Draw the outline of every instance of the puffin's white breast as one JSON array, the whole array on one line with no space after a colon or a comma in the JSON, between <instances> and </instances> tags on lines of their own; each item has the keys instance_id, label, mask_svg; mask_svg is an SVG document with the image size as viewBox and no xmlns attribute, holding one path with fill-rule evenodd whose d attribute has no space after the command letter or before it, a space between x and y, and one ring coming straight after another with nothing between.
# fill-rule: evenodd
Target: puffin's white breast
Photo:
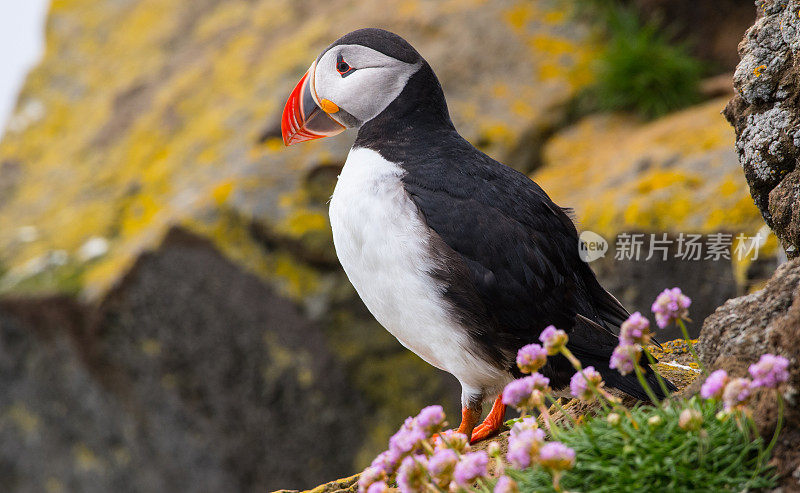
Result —
<instances>
[{"instance_id":1,"label":"puffin's white breast","mask_svg":"<svg viewBox=\"0 0 800 493\"><path fill-rule=\"evenodd\" d=\"M508 375L475 355L474 345L469 342L466 332L449 311L443 296L443 287L429 274L436 267L428 246L429 231L415 205L407 195L401 181L403 169L369 148L353 148L350 153L336 185L330 204L330 216L334 243L337 255L350 281L374 317L405 346L429 363L456 376L464 387L476 390L497 386L509 380Z\"/></svg>"}]
</instances>

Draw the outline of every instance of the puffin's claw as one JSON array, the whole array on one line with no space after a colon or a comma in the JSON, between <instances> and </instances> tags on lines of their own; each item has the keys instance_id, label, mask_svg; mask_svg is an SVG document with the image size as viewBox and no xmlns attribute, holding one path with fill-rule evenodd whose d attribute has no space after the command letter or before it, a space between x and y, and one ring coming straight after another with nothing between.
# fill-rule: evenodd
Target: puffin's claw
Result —
<instances>
[{"instance_id":1,"label":"puffin's claw","mask_svg":"<svg viewBox=\"0 0 800 493\"><path fill-rule=\"evenodd\" d=\"M502 401L502 393L494 402L492 409L484 421L472 430L470 443L475 443L496 434L502 427L506 408Z\"/></svg>"}]
</instances>

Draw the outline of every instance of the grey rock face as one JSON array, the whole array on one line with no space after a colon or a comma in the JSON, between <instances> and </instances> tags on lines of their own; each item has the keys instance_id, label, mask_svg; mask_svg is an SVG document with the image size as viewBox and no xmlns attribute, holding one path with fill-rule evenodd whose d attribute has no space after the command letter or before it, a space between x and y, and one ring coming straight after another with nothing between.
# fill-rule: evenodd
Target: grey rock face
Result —
<instances>
[{"instance_id":1,"label":"grey rock face","mask_svg":"<svg viewBox=\"0 0 800 493\"><path fill-rule=\"evenodd\" d=\"M800 0L760 0L755 3L762 14L747 32L739 48L741 59L734 75L734 84L737 94L726 107L725 116L736 129L738 154L755 202L769 226L773 229L791 258L796 257L800 246L800 168L797 161L800 156L800 57Z\"/></svg>"},{"instance_id":2,"label":"grey rock face","mask_svg":"<svg viewBox=\"0 0 800 493\"><path fill-rule=\"evenodd\" d=\"M602 260L592 264L604 286L618 298L629 311L639 311L646 315L650 315L653 301L666 287L680 286L684 293L692 298L691 316L694 321L687 326L692 337L696 337L700 330L700 322L728 299L738 294L731 263L724 261L702 260L691 261L676 258L677 247L673 244L669 250L668 258L664 260L657 255L648 261L618 260L610 256ZM681 330L673 326L658 331L658 340L662 342L682 338ZM649 251L650 237L645 235L644 251Z\"/></svg>"},{"instance_id":3,"label":"grey rock face","mask_svg":"<svg viewBox=\"0 0 800 493\"><path fill-rule=\"evenodd\" d=\"M790 362L790 380L780 389L786 402L786 412L784 426L773 454L784 491L796 491L800 484L795 474L800 468L800 401L800 347L797 343L800 338L800 258L782 265L763 289L749 295L729 300L705 320L699 339L699 355L705 366L711 371L721 368L725 369L734 377L746 376L749 365L756 362L763 353L771 353L786 356ZM773 392L762 391L756 394L753 403L753 415L762 437L770 437L774 432L777 420L776 399Z\"/></svg>"},{"instance_id":4,"label":"grey rock face","mask_svg":"<svg viewBox=\"0 0 800 493\"><path fill-rule=\"evenodd\" d=\"M328 479L352 473L362 436L349 430L366 414L364 403L347 383L341 364L334 357L320 328L304 317L291 302L273 293L264 283L227 261L207 242L176 229L158 251L144 255L99 307L86 313L72 303L61 309L51 299L41 303L5 301L0 309L0 476L8 491L45 491L60 487L65 491L107 492L204 491L263 491L286 487L309 487Z\"/></svg>"}]
</instances>

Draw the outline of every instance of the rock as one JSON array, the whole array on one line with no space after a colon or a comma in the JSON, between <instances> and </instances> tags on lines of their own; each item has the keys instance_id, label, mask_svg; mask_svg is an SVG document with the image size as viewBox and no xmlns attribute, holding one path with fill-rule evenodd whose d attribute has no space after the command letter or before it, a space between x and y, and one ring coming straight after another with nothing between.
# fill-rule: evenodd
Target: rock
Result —
<instances>
[{"instance_id":1,"label":"rock","mask_svg":"<svg viewBox=\"0 0 800 493\"><path fill-rule=\"evenodd\" d=\"M694 382L700 373L699 367L690 352L688 344L682 339L676 339L670 341L664 342L660 348L656 346L650 346L648 349L659 362L656 367L660 374L675 385L680 391L687 388L690 384ZM693 340L693 344L697 345L697 340Z\"/></svg>"},{"instance_id":2,"label":"rock","mask_svg":"<svg viewBox=\"0 0 800 493\"><path fill-rule=\"evenodd\" d=\"M334 355L320 326L304 317L291 300L281 297L254 276L246 273L219 254L207 240L173 229L158 250L143 256L97 308L80 307L67 301L5 301L0 307L0 380L5 390L0 397L0 414L9 426L0 426L0 458L17 485L16 491L44 491L56 483L71 491L261 491L288 486L309 486L355 470L355 455L366 438L352 429L368 429L366 402L348 380L342 361Z\"/></svg>"},{"instance_id":3,"label":"rock","mask_svg":"<svg viewBox=\"0 0 800 493\"><path fill-rule=\"evenodd\" d=\"M27 319L37 319L38 330L32 330L17 317L8 314L7 307L0 308L0 381L3 391L0 395L0 473L5 490L23 492L46 491L144 491L166 486L155 474L160 465L146 445L135 439L136 417L126 412L124 405L98 384L68 335L79 315L74 303L51 299L42 303L29 303ZM200 474L197 479L209 480L209 485L219 485L210 475ZM43 327L50 323L57 324L47 330Z\"/></svg>"},{"instance_id":4,"label":"rock","mask_svg":"<svg viewBox=\"0 0 800 493\"><path fill-rule=\"evenodd\" d=\"M736 149L753 197L765 220L781 241L789 257L797 257L800 245L800 172L797 161L800 156L800 106L797 101L800 90L800 66L797 62L800 51L800 3L796 0L760 0L756 2L760 16L746 34L738 48L741 59L734 76L734 84L737 94L727 105L725 115L736 131Z\"/></svg>"},{"instance_id":5,"label":"rock","mask_svg":"<svg viewBox=\"0 0 800 493\"><path fill-rule=\"evenodd\" d=\"M781 387L781 392L786 402L786 412L784 426L773 455L785 491L797 491L800 487L800 447L800 349L797 343L800 338L800 258L782 265L763 289L749 295L729 300L704 322L699 342L699 353L701 360L710 371L724 367L732 376L746 376L749 365L756 362L762 353L771 353L786 356L790 362L790 377L788 383ZM776 428L777 408L773 392L763 391L756 394L753 405L753 416L762 437L771 437ZM696 392L700 381L694 385Z\"/></svg>"},{"instance_id":6,"label":"rock","mask_svg":"<svg viewBox=\"0 0 800 493\"><path fill-rule=\"evenodd\" d=\"M747 191L733 147L735 135L719 113L725 103L724 97L646 123L622 114L590 116L555 134L547 143L544 153L545 166L532 176L559 205L574 208L579 229L596 232L610 242L606 257L592 264L604 285L630 309L648 313L655 296L664 288L678 286L693 298L692 317L701 320L727 299L744 291L750 281L745 271L750 262L707 257L706 244L714 233L731 234L731 243L737 235L755 236L765 224ZM679 237L702 233L703 252L698 260L677 259ZM620 257L615 239L619 233L641 234L642 245L640 259ZM658 249L650 256L651 235L661 241L666 233L667 259ZM775 250L774 239L760 253L759 258L771 258ZM662 340L681 336L672 329L662 335ZM700 324L694 324L695 336Z\"/></svg>"},{"instance_id":7,"label":"rock","mask_svg":"<svg viewBox=\"0 0 800 493\"><path fill-rule=\"evenodd\" d=\"M352 476L332 481L318 486L312 489L306 491L306 493L354 493L358 492L358 484L359 474L357 474ZM298 493L298 490L280 490L273 493Z\"/></svg>"},{"instance_id":8,"label":"rock","mask_svg":"<svg viewBox=\"0 0 800 493\"><path fill-rule=\"evenodd\" d=\"M404 35L433 65L446 91L455 123L465 136L491 154L525 170L540 163L539 141L566 117L565 103L592 79L589 64L594 51L587 28L570 20L560 4L552 0L454 3L403 1L357 5L335 0L324 6L280 0L233 1L197 0L189 7L182 1L134 0L118 3L85 5L70 1L53 4L47 25L48 49L40 66L31 73L17 108L18 117L0 144L0 258L7 274L0 282L0 292L69 292L97 301L126 271L141 252L157 245L170 225L179 224L213 238L228 256L279 285L283 291L301 298L317 295L320 284L315 271L266 256L245 226L254 223L274 237L304 246L304 253L317 258L331 259L325 200L308 192L306 180L321 168L341 166L353 136L347 135L286 149L275 131L282 108L294 84L322 49L349 30L367 26L385 27ZM44 272L25 267L54 249L68 252L67 265ZM83 259L78 250L93 237L106 238L109 250L102 258ZM20 242L14 233L20 224L36 224L39 234L36 242Z\"/></svg>"}]
</instances>

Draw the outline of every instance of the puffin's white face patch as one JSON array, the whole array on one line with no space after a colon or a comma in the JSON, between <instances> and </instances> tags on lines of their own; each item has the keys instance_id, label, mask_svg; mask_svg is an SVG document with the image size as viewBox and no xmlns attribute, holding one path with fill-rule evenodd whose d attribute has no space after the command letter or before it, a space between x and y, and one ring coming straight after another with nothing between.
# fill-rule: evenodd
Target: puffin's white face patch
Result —
<instances>
[{"instance_id":1,"label":"puffin's white face patch","mask_svg":"<svg viewBox=\"0 0 800 493\"><path fill-rule=\"evenodd\" d=\"M359 126L377 116L401 93L409 78L421 67L422 63L409 64L383 54L370 48L360 45L337 45L329 50L317 61L314 76L314 83L318 105L322 99L327 99L357 119ZM338 72L336 67L340 54L342 60L355 70L344 77ZM346 126L352 126L352 122L346 122L339 119L335 113L331 115Z\"/></svg>"}]
</instances>

